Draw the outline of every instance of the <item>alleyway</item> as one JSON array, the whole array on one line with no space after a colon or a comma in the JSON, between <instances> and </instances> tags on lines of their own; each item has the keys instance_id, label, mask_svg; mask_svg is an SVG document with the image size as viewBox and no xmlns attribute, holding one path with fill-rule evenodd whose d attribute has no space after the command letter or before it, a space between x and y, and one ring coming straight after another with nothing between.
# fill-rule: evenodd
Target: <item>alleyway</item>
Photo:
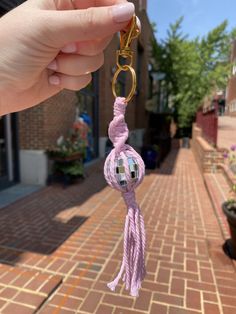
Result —
<instances>
[{"instance_id":1,"label":"alleyway","mask_svg":"<svg viewBox=\"0 0 236 314\"><path fill-rule=\"evenodd\" d=\"M60 187L49 187L1 210L0 221L1 225L0 236L0 313L6 314L70 314L74 313L123 314L147 313L156 314L192 314L196 313L213 314L231 314L236 312L236 290L235 286L236 274L234 264L222 252L221 247L224 241L218 220L211 204L202 179L190 149L173 150L160 172L149 172L137 192L138 199L145 217L148 240L147 259L147 268L148 274L144 282L140 297L136 300L128 295L121 283L115 293L109 291L106 285L118 271L122 254L122 242L125 207L119 193L106 186L101 173L102 166L93 170L85 182L64 190Z\"/></svg>"}]
</instances>

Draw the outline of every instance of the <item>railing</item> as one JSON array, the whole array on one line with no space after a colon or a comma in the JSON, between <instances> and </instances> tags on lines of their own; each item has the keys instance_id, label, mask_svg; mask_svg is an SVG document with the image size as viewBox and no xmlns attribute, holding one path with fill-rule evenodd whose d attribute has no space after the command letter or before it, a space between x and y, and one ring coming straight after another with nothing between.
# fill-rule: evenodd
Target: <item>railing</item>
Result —
<instances>
[{"instance_id":1,"label":"railing","mask_svg":"<svg viewBox=\"0 0 236 314\"><path fill-rule=\"evenodd\" d=\"M215 146L217 145L218 122L218 113L217 115L218 110L217 105L213 107L209 108L209 110L204 112L202 110L198 111L196 119L197 126L201 128L203 137L211 144Z\"/></svg>"}]
</instances>

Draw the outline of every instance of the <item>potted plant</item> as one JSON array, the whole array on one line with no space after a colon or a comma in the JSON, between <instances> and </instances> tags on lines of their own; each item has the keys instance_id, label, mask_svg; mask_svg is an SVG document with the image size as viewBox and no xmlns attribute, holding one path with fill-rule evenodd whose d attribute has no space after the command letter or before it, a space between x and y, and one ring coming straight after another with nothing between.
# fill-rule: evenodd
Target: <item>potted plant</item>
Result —
<instances>
[{"instance_id":1,"label":"potted plant","mask_svg":"<svg viewBox=\"0 0 236 314\"><path fill-rule=\"evenodd\" d=\"M235 158L236 145L231 146L231 147L229 152L224 153L224 157L227 164L230 170L233 174L232 179L232 187L230 193L230 197L227 201L222 204L222 208L225 215L226 215L229 226L231 238L225 241L223 248L224 252L232 259L236 259L236 183L234 179L236 172L235 173L236 167L236 156Z\"/></svg>"},{"instance_id":2,"label":"potted plant","mask_svg":"<svg viewBox=\"0 0 236 314\"><path fill-rule=\"evenodd\" d=\"M70 133L66 139L62 136L57 140L57 144L54 148L47 150L47 154L49 159L53 161L52 172L48 179L48 184L55 179L62 179L65 186L66 185L71 182L75 179L84 177L84 167L83 163L85 156L86 149L86 145L85 140L81 137L79 131L78 133L76 129L72 129Z\"/></svg>"}]
</instances>

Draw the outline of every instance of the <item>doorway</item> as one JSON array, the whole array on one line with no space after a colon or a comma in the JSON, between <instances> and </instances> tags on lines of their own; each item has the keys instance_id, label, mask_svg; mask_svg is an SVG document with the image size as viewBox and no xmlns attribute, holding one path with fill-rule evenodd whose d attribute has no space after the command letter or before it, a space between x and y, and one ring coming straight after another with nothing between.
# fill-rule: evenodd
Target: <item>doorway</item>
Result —
<instances>
[{"instance_id":1,"label":"doorway","mask_svg":"<svg viewBox=\"0 0 236 314\"><path fill-rule=\"evenodd\" d=\"M18 149L17 126L17 114L16 113L0 117L0 190L8 187L14 184L19 181L19 164Z\"/></svg>"}]
</instances>

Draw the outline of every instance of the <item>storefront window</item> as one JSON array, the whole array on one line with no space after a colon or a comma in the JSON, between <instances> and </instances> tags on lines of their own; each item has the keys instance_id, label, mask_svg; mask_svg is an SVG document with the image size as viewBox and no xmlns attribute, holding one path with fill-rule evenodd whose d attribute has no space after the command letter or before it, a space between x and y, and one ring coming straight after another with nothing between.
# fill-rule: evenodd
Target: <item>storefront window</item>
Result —
<instances>
[{"instance_id":1,"label":"storefront window","mask_svg":"<svg viewBox=\"0 0 236 314\"><path fill-rule=\"evenodd\" d=\"M98 122L99 115L98 108L98 71L93 76L92 82L88 86L77 93L78 98L78 102L77 119L80 119L88 125L88 137L87 141L88 145L86 151L86 155L85 162L88 162L97 157L98 157L98 142L99 136L98 131L99 133Z\"/></svg>"}]
</instances>

